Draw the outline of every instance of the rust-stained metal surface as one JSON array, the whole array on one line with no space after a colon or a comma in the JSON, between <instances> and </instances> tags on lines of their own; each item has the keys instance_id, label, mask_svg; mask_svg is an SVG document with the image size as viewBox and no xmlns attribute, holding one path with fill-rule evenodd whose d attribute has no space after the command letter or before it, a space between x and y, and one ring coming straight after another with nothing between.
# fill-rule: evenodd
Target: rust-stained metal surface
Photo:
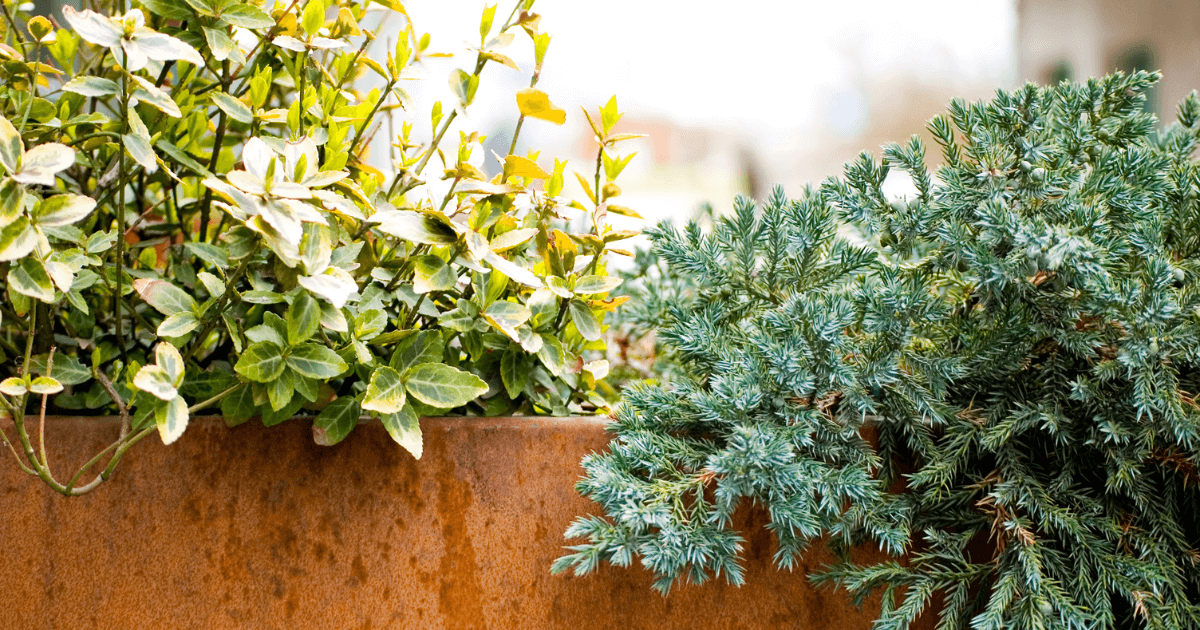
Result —
<instances>
[{"instance_id":1,"label":"rust-stained metal surface","mask_svg":"<svg viewBox=\"0 0 1200 630\"><path fill-rule=\"evenodd\" d=\"M0 627L27 630L105 628L271 629L732 628L867 629L879 603L855 609L841 593L814 588L803 575L829 559L814 552L796 574L772 568L773 540L760 526L748 529L746 586L739 589L718 581L680 588L665 599L651 590L651 575L639 566L629 569L606 567L588 577L552 576L548 567L562 552L562 533L575 516L597 508L573 491L582 455L605 448L609 438L600 419L456 418L422 420L426 447L420 462L393 443L379 424L362 424L338 447L316 446L308 423L294 420L268 429L253 423L229 430L218 419L194 419L182 440L167 448L152 437L130 450L114 478L86 497L66 499L20 471L7 452L0 466L0 540L4 541L0 580L6 589ZM108 443L117 431L112 421L75 418L50 421L51 463L60 477Z\"/></svg>"}]
</instances>

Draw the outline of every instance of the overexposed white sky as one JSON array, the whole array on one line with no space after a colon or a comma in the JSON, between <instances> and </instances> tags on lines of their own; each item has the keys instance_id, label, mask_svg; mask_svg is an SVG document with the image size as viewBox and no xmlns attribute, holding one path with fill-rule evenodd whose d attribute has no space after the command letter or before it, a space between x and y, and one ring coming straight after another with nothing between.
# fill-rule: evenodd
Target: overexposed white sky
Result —
<instances>
[{"instance_id":1,"label":"overexposed white sky","mask_svg":"<svg viewBox=\"0 0 1200 630\"><path fill-rule=\"evenodd\" d=\"M664 0L539 0L532 9L542 15L541 30L553 36L540 86L562 105L599 104L615 93L626 110L664 116L684 124L733 126L763 133L794 132L825 123L832 97L863 81L898 75L909 80L1009 84L1015 63L1014 41L1016 24L1014 0L882 0L796 1L744 0L735 3L715 0L670 1ZM465 42L478 43L478 17L486 3L469 0L411 0L405 3L418 31L431 33L435 49L460 52ZM532 46L522 32L506 52L526 69L532 62ZM499 66L487 70L483 83L513 80L517 86L529 77ZM497 9L498 24L512 7L503 3ZM464 67L474 58L464 55L455 62Z\"/></svg>"}]
</instances>

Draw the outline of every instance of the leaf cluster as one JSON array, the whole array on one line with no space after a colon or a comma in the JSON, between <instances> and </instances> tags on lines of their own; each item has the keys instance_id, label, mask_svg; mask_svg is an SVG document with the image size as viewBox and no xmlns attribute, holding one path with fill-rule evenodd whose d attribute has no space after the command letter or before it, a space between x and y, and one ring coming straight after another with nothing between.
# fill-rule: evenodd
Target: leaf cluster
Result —
<instances>
[{"instance_id":1,"label":"leaf cluster","mask_svg":"<svg viewBox=\"0 0 1200 630\"><path fill-rule=\"evenodd\" d=\"M634 154L620 155L617 99L583 115L596 133L595 171L578 177L587 198L564 197L565 161L514 152L525 119L562 125L568 115L537 87L550 41L530 0L519 0L506 15L486 6L479 24L480 39L449 78L454 100L418 114L402 85L426 78L437 53L397 0L302 0L263 6L238 0L138 0L127 7L98 0L50 19L6 8L0 39L0 288L5 297L0 334L3 404L18 433L6 442L22 467L64 494L81 494L95 485L55 479L25 420L48 412L120 415L121 437L87 466L111 462L95 483L104 480L126 449L156 429L168 444L184 433L189 415L216 405L230 426L258 417L267 425L311 413L317 443L336 445L367 415L378 418L400 445L421 456L420 415L599 414L609 407L595 387L606 375L604 319L622 300L608 296L622 282L606 272L615 244L635 234L612 228L610 214L637 214L619 203L616 179ZM508 153L487 164L483 136L463 125L485 71L529 72L530 83L509 101L516 129ZM524 69L504 53L520 37L533 47L534 66Z\"/></svg>"}]
</instances>

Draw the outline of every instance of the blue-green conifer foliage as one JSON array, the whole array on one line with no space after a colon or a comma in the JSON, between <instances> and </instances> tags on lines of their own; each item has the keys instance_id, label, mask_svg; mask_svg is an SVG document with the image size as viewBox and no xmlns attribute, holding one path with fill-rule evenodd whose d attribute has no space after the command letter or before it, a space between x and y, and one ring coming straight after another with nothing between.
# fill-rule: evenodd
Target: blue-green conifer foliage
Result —
<instances>
[{"instance_id":1,"label":"blue-green conifer foliage","mask_svg":"<svg viewBox=\"0 0 1200 630\"><path fill-rule=\"evenodd\" d=\"M940 616L940 628L1200 628L1200 480L1196 472L1200 430L1200 183L1200 102L1194 94L1179 105L1178 122L1161 129L1142 105L1158 74L1141 72L999 93L991 102L955 102L928 126L942 156L933 173L920 139L885 147L881 161L864 154L843 173L789 201L779 189L759 206L744 198L709 228L661 226L651 233L656 252L690 287L665 308L660 338L687 368L688 378L631 387L610 428L617 434L608 451L587 457L578 490L600 504L605 515L581 517L567 533L583 540L554 566L586 574L603 562L629 566L636 558L659 576L658 590L719 575L739 585L743 536L732 523L739 506L766 509L780 567L790 570L807 547L828 544L842 560L814 578L839 584L858 599L883 592L877 628L904 628L921 613ZM905 200L888 199L881 185L893 167L909 174L918 192ZM850 562L848 550L863 544L880 547L897 560L865 565Z\"/></svg>"}]
</instances>

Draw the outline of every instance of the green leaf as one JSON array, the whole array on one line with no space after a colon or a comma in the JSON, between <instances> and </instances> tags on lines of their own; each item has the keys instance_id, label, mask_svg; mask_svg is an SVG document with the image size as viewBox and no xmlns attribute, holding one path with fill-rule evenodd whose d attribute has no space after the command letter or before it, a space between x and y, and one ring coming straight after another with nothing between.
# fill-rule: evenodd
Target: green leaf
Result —
<instances>
[{"instance_id":1,"label":"green leaf","mask_svg":"<svg viewBox=\"0 0 1200 630\"><path fill-rule=\"evenodd\" d=\"M389 435L399 444L408 451L417 459L421 458L423 451L423 438L418 416L411 405L407 404L397 413L384 415L380 418Z\"/></svg>"},{"instance_id":2,"label":"green leaf","mask_svg":"<svg viewBox=\"0 0 1200 630\"><path fill-rule=\"evenodd\" d=\"M556 337L550 334L544 333L540 335L544 343L537 353L539 359L550 372L553 376L557 377L561 376L565 365L566 357L566 351L560 340Z\"/></svg>"},{"instance_id":3,"label":"green leaf","mask_svg":"<svg viewBox=\"0 0 1200 630\"><path fill-rule=\"evenodd\" d=\"M165 369L156 365L146 365L141 368L135 376L133 382L135 386L144 391L163 401L170 401L178 397L178 392L171 377Z\"/></svg>"},{"instance_id":4,"label":"green leaf","mask_svg":"<svg viewBox=\"0 0 1200 630\"><path fill-rule=\"evenodd\" d=\"M513 350L506 350L502 356L501 361L501 379L509 397L515 400L522 392L526 385L530 371L524 360L524 355Z\"/></svg>"},{"instance_id":5,"label":"green leaf","mask_svg":"<svg viewBox=\"0 0 1200 630\"><path fill-rule=\"evenodd\" d=\"M387 366L377 368L372 374L362 406L363 409L374 411L384 414L391 414L399 412L405 404L406 400L405 387L400 373Z\"/></svg>"},{"instance_id":6,"label":"green leaf","mask_svg":"<svg viewBox=\"0 0 1200 630\"><path fill-rule=\"evenodd\" d=\"M227 425L231 427L242 424L251 418L257 411L257 407L254 403L253 392L251 386L244 386L222 399L220 405L222 415Z\"/></svg>"},{"instance_id":7,"label":"green leaf","mask_svg":"<svg viewBox=\"0 0 1200 630\"><path fill-rule=\"evenodd\" d=\"M74 355L66 354L60 352L55 354L53 364L53 369L50 374L46 374L46 365L48 357L45 353L33 356L30 363L30 373L50 376L65 385L79 385L92 379L92 372L80 362Z\"/></svg>"},{"instance_id":8,"label":"green leaf","mask_svg":"<svg viewBox=\"0 0 1200 630\"><path fill-rule=\"evenodd\" d=\"M225 30L203 27L205 38L214 59L221 61L227 60L235 49L235 43ZM214 92L214 103L234 119L247 124L253 120L243 120L229 111L222 107L215 95L220 94L228 99L236 100L223 93ZM249 115L249 109L245 108L245 112Z\"/></svg>"},{"instance_id":9,"label":"green leaf","mask_svg":"<svg viewBox=\"0 0 1200 630\"><path fill-rule=\"evenodd\" d=\"M249 107L236 98L222 92L215 91L211 93L211 98L214 104L231 118L239 122L249 124L253 122L253 115Z\"/></svg>"},{"instance_id":10,"label":"green leaf","mask_svg":"<svg viewBox=\"0 0 1200 630\"><path fill-rule=\"evenodd\" d=\"M187 4L178 0L140 0L142 5L155 14L168 19L177 20L188 20L194 16L194 12L189 8Z\"/></svg>"},{"instance_id":11,"label":"green leaf","mask_svg":"<svg viewBox=\"0 0 1200 630\"><path fill-rule=\"evenodd\" d=\"M294 388L295 374L292 370L285 368L278 376L267 383L267 391L271 409L277 411L281 410L289 404L293 400Z\"/></svg>"},{"instance_id":12,"label":"green leaf","mask_svg":"<svg viewBox=\"0 0 1200 630\"><path fill-rule=\"evenodd\" d=\"M251 381L262 383L267 383L278 377L285 369L280 347L270 342L260 342L251 345L242 353L235 366L235 371Z\"/></svg>"},{"instance_id":13,"label":"green leaf","mask_svg":"<svg viewBox=\"0 0 1200 630\"><path fill-rule=\"evenodd\" d=\"M347 370L348 366L336 352L322 345L309 343L292 348L286 360L287 364L298 373L306 377L324 380L336 377Z\"/></svg>"},{"instance_id":14,"label":"green leaf","mask_svg":"<svg viewBox=\"0 0 1200 630\"><path fill-rule=\"evenodd\" d=\"M311 338L318 331L320 324L320 308L317 303L307 292L301 291L294 299L287 312L287 328L289 345L297 345Z\"/></svg>"},{"instance_id":15,"label":"green leaf","mask_svg":"<svg viewBox=\"0 0 1200 630\"><path fill-rule=\"evenodd\" d=\"M114 95L119 92L119 88L116 82L104 78L92 76L79 76L69 81L60 88L67 92L75 93L87 97L100 97Z\"/></svg>"},{"instance_id":16,"label":"green leaf","mask_svg":"<svg viewBox=\"0 0 1200 630\"><path fill-rule=\"evenodd\" d=\"M55 291L49 275L42 262L34 258L23 258L18 264L11 267L8 276L9 288L19 293L47 303L53 303Z\"/></svg>"},{"instance_id":17,"label":"green leaf","mask_svg":"<svg viewBox=\"0 0 1200 630\"><path fill-rule=\"evenodd\" d=\"M135 134L123 134L123 140L125 149L135 162L145 168L147 172L154 172L157 168L157 163L155 153L147 140Z\"/></svg>"},{"instance_id":18,"label":"green leaf","mask_svg":"<svg viewBox=\"0 0 1200 630\"><path fill-rule=\"evenodd\" d=\"M292 401L283 408L278 410L271 409L269 405L263 408L261 419L263 425L268 427L277 425L293 417L302 407L305 401L300 397L293 397Z\"/></svg>"},{"instance_id":19,"label":"green leaf","mask_svg":"<svg viewBox=\"0 0 1200 630\"><path fill-rule=\"evenodd\" d=\"M182 397L176 397L168 402L159 405L155 410L155 420L163 443L169 445L178 439L184 432L187 426L189 417L186 403Z\"/></svg>"},{"instance_id":20,"label":"green leaf","mask_svg":"<svg viewBox=\"0 0 1200 630\"><path fill-rule=\"evenodd\" d=\"M365 310L357 315L354 321L354 336L360 340L368 340L374 337L387 326L387 315L380 309L371 308Z\"/></svg>"},{"instance_id":21,"label":"green leaf","mask_svg":"<svg viewBox=\"0 0 1200 630\"><path fill-rule=\"evenodd\" d=\"M404 382L407 392L420 401L436 407L453 408L462 406L488 391L488 386L483 380L472 374L441 363L424 363L409 368L404 374Z\"/></svg>"},{"instance_id":22,"label":"green leaf","mask_svg":"<svg viewBox=\"0 0 1200 630\"><path fill-rule=\"evenodd\" d=\"M332 446L342 441L357 425L361 413L361 409L354 396L342 396L329 403L317 416L314 420L313 436L316 443L323 446Z\"/></svg>"},{"instance_id":23,"label":"green leaf","mask_svg":"<svg viewBox=\"0 0 1200 630\"><path fill-rule=\"evenodd\" d=\"M574 293L580 295L589 295L606 293L618 287L623 281L622 279L608 276L589 275L579 278L574 288Z\"/></svg>"},{"instance_id":24,"label":"green leaf","mask_svg":"<svg viewBox=\"0 0 1200 630\"><path fill-rule=\"evenodd\" d=\"M181 337L194 330L200 326L201 322L193 313L187 312L182 312L164 319L157 329L156 334L160 337L169 337L176 338Z\"/></svg>"},{"instance_id":25,"label":"green leaf","mask_svg":"<svg viewBox=\"0 0 1200 630\"><path fill-rule=\"evenodd\" d=\"M478 75L470 74L461 69L456 69L451 74L449 82L451 89L458 98L459 105L464 108L472 104L479 84L479 79Z\"/></svg>"},{"instance_id":26,"label":"green leaf","mask_svg":"<svg viewBox=\"0 0 1200 630\"><path fill-rule=\"evenodd\" d=\"M416 258L414 270L413 289L417 294L424 294L433 291L445 291L453 289L457 282L457 277L450 266L439 257L432 255L425 255Z\"/></svg>"},{"instance_id":27,"label":"green leaf","mask_svg":"<svg viewBox=\"0 0 1200 630\"><path fill-rule=\"evenodd\" d=\"M30 394L49 395L58 393L64 390L63 385L51 377L42 376L34 379L29 387Z\"/></svg>"},{"instance_id":28,"label":"green leaf","mask_svg":"<svg viewBox=\"0 0 1200 630\"><path fill-rule=\"evenodd\" d=\"M222 8L220 19L231 25L249 29L271 28L276 24L275 20L259 8L248 4L236 4Z\"/></svg>"},{"instance_id":29,"label":"green leaf","mask_svg":"<svg viewBox=\"0 0 1200 630\"><path fill-rule=\"evenodd\" d=\"M228 253L221 247L207 243L193 242L188 242L183 245L186 250L205 262L218 268L224 269L229 267L229 262Z\"/></svg>"},{"instance_id":30,"label":"green leaf","mask_svg":"<svg viewBox=\"0 0 1200 630\"><path fill-rule=\"evenodd\" d=\"M146 302L162 314L168 316L186 312L196 313L199 307L192 296L167 281L156 279L141 278L133 281L133 288L142 298Z\"/></svg>"},{"instance_id":31,"label":"green leaf","mask_svg":"<svg viewBox=\"0 0 1200 630\"><path fill-rule=\"evenodd\" d=\"M438 331L428 330L423 330L404 339L397 347L389 361L389 366L399 372L403 373L411 367L423 363L442 363L445 346L442 335Z\"/></svg>"},{"instance_id":32,"label":"green leaf","mask_svg":"<svg viewBox=\"0 0 1200 630\"><path fill-rule=\"evenodd\" d=\"M494 302L484 311L483 315L487 321L511 339L519 342L519 335L516 330L519 326L527 321L531 316L529 309L523 305L508 301L503 300Z\"/></svg>"},{"instance_id":33,"label":"green leaf","mask_svg":"<svg viewBox=\"0 0 1200 630\"><path fill-rule=\"evenodd\" d=\"M303 12L302 21L302 26L305 32L310 38L315 35L323 27L325 19L325 6L323 0L310 0L307 4Z\"/></svg>"},{"instance_id":34,"label":"green leaf","mask_svg":"<svg viewBox=\"0 0 1200 630\"><path fill-rule=\"evenodd\" d=\"M598 321L587 304L578 300L571 300L569 304L569 310L576 327L582 337L588 341L596 341L600 339L601 335L601 328Z\"/></svg>"}]
</instances>

